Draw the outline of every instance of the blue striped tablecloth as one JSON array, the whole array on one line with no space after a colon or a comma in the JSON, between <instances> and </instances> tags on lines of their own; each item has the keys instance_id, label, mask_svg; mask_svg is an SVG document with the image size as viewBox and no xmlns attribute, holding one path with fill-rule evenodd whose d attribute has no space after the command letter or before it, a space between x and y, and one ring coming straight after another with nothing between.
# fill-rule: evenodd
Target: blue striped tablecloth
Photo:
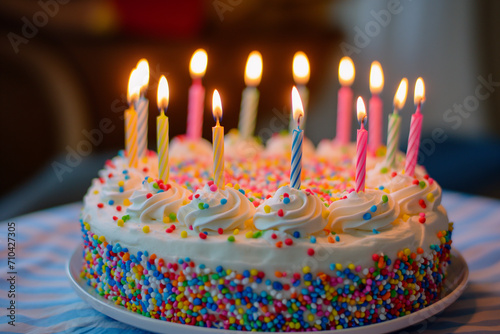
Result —
<instances>
[{"instance_id":1,"label":"blue striped tablecloth","mask_svg":"<svg viewBox=\"0 0 500 334\"><path fill-rule=\"evenodd\" d=\"M12 219L16 226L16 327L10 326L6 308L9 304L8 292L10 285L7 281L7 233L8 227L7 222L0 223L1 278L0 283L0 331L11 333L143 333L145 332L116 321L96 311L78 297L73 291L65 274L65 264L70 254L81 240L78 216L81 204L77 203L54 208ZM500 201L457 193L445 192L443 201L451 220L455 222L454 240L453 245L466 257L470 270L470 283L461 298L446 310L430 320L406 329L405 333L443 333L500 332Z\"/></svg>"}]
</instances>

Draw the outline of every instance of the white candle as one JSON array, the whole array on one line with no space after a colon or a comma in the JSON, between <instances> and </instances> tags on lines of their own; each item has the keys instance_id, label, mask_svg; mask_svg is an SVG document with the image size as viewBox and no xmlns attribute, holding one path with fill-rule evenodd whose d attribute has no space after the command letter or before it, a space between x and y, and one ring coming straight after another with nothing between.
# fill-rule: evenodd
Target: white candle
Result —
<instances>
[{"instance_id":1,"label":"white candle","mask_svg":"<svg viewBox=\"0 0 500 334\"><path fill-rule=\"evenodd\" d=\"M245 82L247 87L243 90L238 128L241 138L249 138L253 136L255 128L259 98L259 92L257 88L261 80L262 72L262 55L257 51L253 51L248 58L245 71Z\"/></svg>"}]
</instances>

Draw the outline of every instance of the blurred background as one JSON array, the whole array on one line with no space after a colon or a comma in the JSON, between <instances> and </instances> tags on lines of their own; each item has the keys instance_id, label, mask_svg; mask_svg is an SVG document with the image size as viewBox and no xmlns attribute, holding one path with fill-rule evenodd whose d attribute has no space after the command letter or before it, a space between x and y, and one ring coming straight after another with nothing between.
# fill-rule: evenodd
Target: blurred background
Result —
<instances>
[{"instance_id":1,"label":"blurred background","mask_svg":"<svg viewBox=\"0 0 500 334\"><path fill-rule=\"evenodd\" d=\"M423 108L424 122L420 163L447 189L500 198L500 91L500 43L497 36L500 32L500 2L456 0L452 1L296 0L182 0L145 0L140 2L128 0L45 0L35 1L5 0L0 3L0 120L0 220L24 213L81 199L98 169L123 146L123 112L126 108L126 89L130 72L140 58L148 58L151 71L150 88L146 95L150 100L150 115L156 115L156 87L160 75L166 75L170 86L170 106L168 110L171 137L185 133L188 91L191 81L188 68L191 55L198 47L206 48L209 60L204 81L207 93L219 88L224 102L224 127L228 130L237 126L245 63L251 50L260 50L264 63L256 134L264 134L276 112L287 113L290 107L290 89L293 84L292 60L295 51L304 51L309 58L311 69L309 86L310 96L306 134L315 143L335 136L339 59L346 55L352 58L356 67L354 94L369 98L369 68L373 59L381 62L385 76L385 88L381 94L384 104L384 121L392 110L393 96L402 77L409 78L410 94L402 115L401 149L405 150L413 104L413 89L416 78L421 75L425 79L427 100ZM210 138L212 124L210 98L206 98L204 137ZM88 135L99 130L107 121L110 131L94 138L94 143L89 143ZM154 117L150 116L149 148L155 148ZM86 153L68 163L67 155L79 150ZM66 166L58 178L54 168Z\"/></svg>"}]
</instances>

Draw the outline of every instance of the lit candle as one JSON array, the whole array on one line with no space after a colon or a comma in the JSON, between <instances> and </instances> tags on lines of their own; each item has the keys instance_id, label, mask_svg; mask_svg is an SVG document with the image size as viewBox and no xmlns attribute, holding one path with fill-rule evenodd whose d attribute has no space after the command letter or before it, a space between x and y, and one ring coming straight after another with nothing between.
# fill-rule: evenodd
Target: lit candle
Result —
<instances>
[{"instance_id":1,"label":"lit candle","mask_svg":"<svg viewBox=\"0 0 500 334\"><path fill-rule=\"evenodd\" d=\"M295 189L300 189L301 183L302 159L302 145L304 136L303 131L300 127L301 123L301 119L304 115L304 111L300 95L295 85L292 90L292 106L293 118L297 124L297 128L293 130L292 141L291 165L290 182L291 187Z\"/></svg>"},{"instance_id":2,"label":"lit candle","mask_svg":"<svg viewBox=\"0 0 500 334\"><path fill-rule=\"evenodd\" d=\"M357 130L356 161L356 174L355 178L356 184L356 192L365 191L366 165L367 143L368 136L368 132L365 128L365 124L367 120L366 113L365 105L362 98L358 96L357 103L357 117L360 124L360 129Z\"/></svg>"},{"instance_id":3,"label":"lit candle","mask_svg":"<svg viewBox=\"0 0 500 334\"><path fill-rule=\"evenodd\" d=\"M141 59L138 63L136 68L140 79L140 95L136 102L136 109L138 113L138 157L141 158L147 156L148 120L148 112L149 102L145 95L148 88L149 80L149 66L147 60Z\"/></svg>"},{"instance_id":4,"label":"lit candle","mask_svg":"<svg viewBox=\"0 0 500 334\"><path fill-rule=\"evenodd\" d=\"M375 154L377 150L382 144L382 125L383 103L379 96L379 95L383 89L384 83L384 78L382 69L380 63L376 61L371 63L370 76L370 91L372 95L369 101L369 115L370 119L369 128L369 149L371 153Z\"/></svg>"},{"instance_id":5,"label":"lit candle","mask_svg":"<svg viewBox=\"0 0 500 334\"><path fill-rule=\"evenodd\" d=\"M243 90L238 128L242 138L249 138L254 135L259 98L259 92L257 88L261 80L263 64L262 63L262 55L257 51L252 51L249 56L246 64L245 75L245 83L247 87Z\"/></svg>"},{"instance_id":6,"label":"lit candle","mask_svg":"<svg viewBox=\"0 0 500 334\"><path fill-rule=\"evenodd\" d=\"M305 112L303 114L301 118L301 125L302 129L305 129L306 117L306 113L308 109L309 93L307 86L310 76L310 68L308 58L304 52L299 51L295 53L293 60L293 76L295 84L301 98L302 104ZM290 132L297 128L297 123L292 116L290 119Z\"/></svg>"},{"instance_id":7,"label":"lit candle","mask_svg":"<svg viewBox=\"0 0 500 334\"><path fill-rule=\"evenodd\" d=\"M162 75L159 82L157 94L157 103L160 114L157 118L157 141L158 165L159 179L164 181L166 183L168 182L169 174L168 160L169 156L169 124L168 117L164 114L168 107L169 99L169 90L168 83L164 75Z\"/></svg>"},{"instance_id":8,"label":"lit candle","mask_svg":"<svg viewBox=\"0 0 500 334\"><path fill-rule=\"evenodd\" d=\"M224 127L220 126L220 121L222 117L222 108L221 99L219 94L217 90L214 90L212 103L213 115L216 120L216 126L212 128L213 139L213 164L214 182L218 188L223 189L225 188L224 179Z\"/></svg>"},{"instance_id":9,"label":"lit candle","mask_svg":"<svg viewBox=\"0 0 500 334\"><path fill-rule=\"evenodd\" d=\"M350 87L354 81L355 75L355 69L352 60L348 57L343 57L340 62L339 67L339 80L342 87L339 89L338 95L336 141L342 145L346 145L350 142L351 130L351 116L353 93Z\"/></svg>"},{"instance_id":10,"label":"lit candle","mask_svg":"<svg viewBox=\"0 0 500 334\"><path fill-rule=\"evenodd\" d=\"M421 113L421 105L425 100L425 89L423 79L419 77L417 80L415 85L414 102L417 105L416 112L412 115L408 142L407 154L405 168L405 173L410 176L414 175L415 168L417 163L421 132L422 126L423 116Z\"/></svg>"},{"instance_id":11,"label":"lit candle","mask_svg":"<svg viewBox=\"0 0 500 334\"><path fill-rule=\"evenodd\" d=\"M188 110L187 135L190 139L198 139L202 137L203 112L204 108L205 90L202 84L202 78L205 74L207 66L207 55L206 51L202 49L197 49L193 55L190 62L190 74L192 78L192 84L189 90Z\"/></svg>"},{"instance_id":12,"label":"lit candle","mask_svg":"<svg viewBox=\"0 0 500 334\"><path fill-rule=\"evenodd\" d=\"M403 78L398 88L394 98L394 109L393 113L389 115L388 124L387 142L386 161L386 166L391 167L395 167L396 154L399 144L401 118L398 113L403 107L406 101L407 91L408 82L406 78ZM370 118L370 123L372 121Z\"/></svg>"},{"instance_id":13,"label":"lit candle","mask_svg":"<svg viewBox=\"0 0 500 334\"><path fill-rule=\"evenodd\" d=\"M137 123L138 117L137 113L134 108L134 104L136 101L140 93L140 82L137 71L135 68L131 73L129 80L128 86L127 97L129 108L125 112L125 146L126 154L128 158L129 162L129 167L137 168L138 164L138 154L137 131Z\"/></svg>"}]
</instances>

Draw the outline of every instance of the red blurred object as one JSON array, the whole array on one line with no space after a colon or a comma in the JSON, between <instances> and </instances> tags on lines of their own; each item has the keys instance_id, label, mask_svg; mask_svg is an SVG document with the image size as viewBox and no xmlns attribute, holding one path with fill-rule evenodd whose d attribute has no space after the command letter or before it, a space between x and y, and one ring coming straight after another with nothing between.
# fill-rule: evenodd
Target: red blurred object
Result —
<instances>
[{"instance_id":1,"label":"red blurred object","mask_svg":"<svg viewBox=\"0 0 500 334\"><path fill-rule=\"evenodd\" d=\"M205 19L203 12L203 0L145 0L141 1L131 0L112 0L117 13L120 24L123 30L137 34L161 37L178 38L187 38L198 34L202 29Z\"/></svg>"}]
</instances>

